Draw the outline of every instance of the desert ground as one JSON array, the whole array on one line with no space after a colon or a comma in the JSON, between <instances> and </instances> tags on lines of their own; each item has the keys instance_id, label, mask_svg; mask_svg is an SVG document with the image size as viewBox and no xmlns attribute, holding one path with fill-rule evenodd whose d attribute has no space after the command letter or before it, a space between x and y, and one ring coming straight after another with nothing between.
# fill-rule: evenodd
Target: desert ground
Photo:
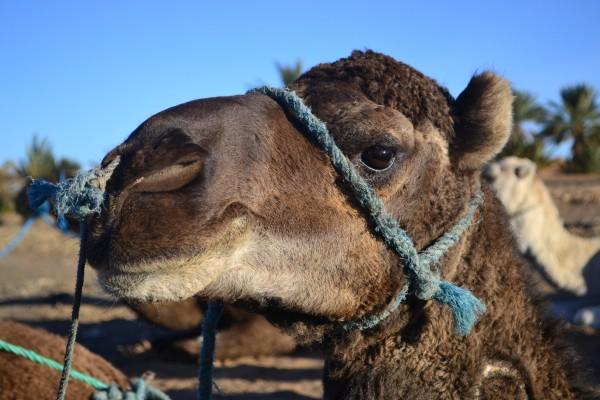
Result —
<instances>
[{"instance_id":1,"label":"desert ground","mask_svg":"<svg viewBox=\"0 0 600 400\"><path fill-rule=\"evenodd\" d=\"M75 274L75 266L78 246L77 239L67 237L57 230L38 220L23 242L8 256L0 260L0 319L18 320L65 336L68 330ZM105 294L97 284L93 270L87 268L78 342L109 360L131 377L143 375L153 376L152 383L176 399L194 399L197 367L193 359L174 350L157 350L150 348L149 343L169 333L137 319L128 307ZM301 349L288 356L245 358L217 362L215 376L218 388L217 399L272 399L293 400L321 398L322 359L316 349ZM600 235L600 176L574 176L548 172L542 173L560 210L565 224L571 231L584 236ZM575 327L567 324L565 336L591 370L596 382L600 384L600 332L590 328ZM0 215L0 249L14 236L22 224L21 218L15 214ZM51 392L47 398L54 398Z\"/></svg>"}]
</instances>

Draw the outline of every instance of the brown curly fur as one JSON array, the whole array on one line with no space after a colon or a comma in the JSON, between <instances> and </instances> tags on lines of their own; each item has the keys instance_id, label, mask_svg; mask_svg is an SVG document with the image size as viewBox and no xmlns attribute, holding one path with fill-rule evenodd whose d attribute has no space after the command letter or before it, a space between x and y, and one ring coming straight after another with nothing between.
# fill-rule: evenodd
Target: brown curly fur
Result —
<instances>
[{"instance_id":1,"label":"brown curly fur","mask_svg":"<svg viewBox=\"0 0 600 400\"><path fill-rule=\"evenodd\" d=\"M0 400L52 400L56 398L60 372L9 353L0 351ZM65 339L41 329L31 327L20 323L8 321L0 321L0 339L34 351L46 357L62 362L64 355ZM103 358L89 351L81 345L76 345L73 364L73 368L108 383L114 382L124 389L130 386L127 377ZM71 380L68 387L67 400L80 400L89 398L95 390L81 381Z\"/></svg>"},{"instance_id":2,"label":"brown curly fur","mask_svg":"<svg viewBox=\"0 0 600 400\"><path fill-rule=\"evenodd\" d=\"M453 133L453 120L450 114L452 97L447 90L417 70L386 55L370 51L365 52L359 51L354 51L351 56L332 63L320 64L303 74L291 87L321 87L325 84L339 85L341 81L356 88L370 100L375 103L396 109L404 115L415 125L419 125L426 120L431 122L445 134L450 137ZM314 96L309 92L301 91L305 94L306 101L312 104L318 102L318 93Z\"/></svg>"}]
</instances>

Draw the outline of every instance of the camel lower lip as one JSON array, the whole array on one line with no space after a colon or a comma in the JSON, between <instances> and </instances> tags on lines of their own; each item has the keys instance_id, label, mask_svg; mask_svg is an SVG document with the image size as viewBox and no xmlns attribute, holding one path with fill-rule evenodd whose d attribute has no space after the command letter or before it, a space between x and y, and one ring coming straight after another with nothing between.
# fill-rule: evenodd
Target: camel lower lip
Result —
<instances>
[{"instance_id":1,"label":"camel lower lip","mask_svg":"<svg viewBox=\"0 0 600 400\"><path fill-rule=\"evenodd\" d=\"M104 290L115 297L130 300L153 301L149 296L143 296L136 295L137 288L143 285L145 278L145 274L138 273L116 272L98 272L98 281Z\"/></svg>"},{"instance_id":2,"label":"camel lower lip","mask_svg":"<svg viewBox=\"0 0 600 400\"><path fill-rule=\"evenodd\" d=\"M145 261L143 260L131 262L118 262L109 258L107 263L99 267L95 266L94 268L103 270L108 275L122 275L133 276L166 273L170 273L178 270L186 263L179 259L155 258L150 261Z\"/></svg>"},{"instance_id":3,"label":"camel lower lip","mask_svg":"<svg viewBox=\"0 0 600 400\"><path fill-rule=\"evenodd\" d=\"M133 301L150 302L179 301L193 296L204 286L192 280L187 281L185 285L181 285L176 279L181 274L185 275L185 271L181 272L181 268L161 268L157 269L149 268L144 270L121 267L117 269L98 271L98 281L104 290L115 297Z\"/></svg>"}]
</instances>

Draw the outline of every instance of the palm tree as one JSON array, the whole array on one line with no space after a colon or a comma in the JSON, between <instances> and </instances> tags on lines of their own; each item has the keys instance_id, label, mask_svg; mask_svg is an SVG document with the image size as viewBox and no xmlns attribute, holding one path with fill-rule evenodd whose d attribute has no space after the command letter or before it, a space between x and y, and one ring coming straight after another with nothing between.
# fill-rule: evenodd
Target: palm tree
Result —
<instances>
[{"instance_id":1,"label":"palm tree","mask_svg":"<svg viewBox=\"0 0 600 400\"><path fill-rule=\"evenodd\" d=\"M600 111L596 99L597 95L596 91L591 85L580 84L563 88L560 93L561 97L560 103L550 103L551 114L540 134L551 139L557 144L569 139L573 139L572 152L572 160L573 164L582 166L588 156L590 146L598 145L599 139Z\"/></svg>"},{"instance_id":2,"label":"palm tree","mask_svg":"<svg viewBox=\"0 0 600 400\"><path fill-rule=\"evenodd\" d=\"M517 90L513 90L514 97L513 102L513 125L512 134L524 137L526 136L523 125L524 123L529 122L541 123L545 121L547 114L546 109L538 104L535 96L528 92Z\"/></svg>"},{"instance_id":3,"label":"palm tree","mask_svg":"<svg viewBox=\"0 0 600 400\"><path fill-rule=\"evenodd\" d=\"M40 138L34 134L30 145L26 148L26 159L19 162L16 171L21 177L25 178L29 177L42 178L56 182L61 172L68 176L73 176L80 168L78 163L66 158L56 159L51 146L46 138Z\"/></svg>"},{"instance_id":4,"label":"palm tree","mask_svg":"<svg viewBox=\"0 0 600 400\"><path fill-rule=\"evenodd\" d=\"M276 63L276 67L279 73L284 87L286 87L300 76L302 72L302 63L299 59L294 64L289 66Z\"/></svg>"},{"instance_id":5,"label":"palm tree","mask_svg":"<svg viewBox=\"0 0 600 400\"><path fill-rule=\"evenodd\" d=\"M40 138L35 134L26 150L26 158L18 163L14 168L16 174L22 178L25 182L30 178L42 178L54 182L58 182L61 174L63 172L65 177L70 177L76 174L80 167L78 163L67 158L61 158L57 160L54 155L53 150L49 142L44 138ZM15 207L17 212L25 217L29 216L33 211L29 209L26 193L26 185L21 188L15 199Z\"/></svg>"},{"instance_id":6,"label":"palm tree","mask_svg":"<svg viewBox=\"0 0 600 400\"><path fill-rule=\"evenodd\" d=\"M507 144L499 156L502 157L512 155L529 158L539 163L545 163L547 160L544 154L544 143L540 138L526 131L524 124L529 123L542 123L546 120L547 113L546 109L537 103L535 96L527 92L513 89L514 98L513 101L513 123L511 135Z\"/></svg>"},{"instance_id":7,"label":"palm tree","mask_svg":"<svg viewBox=\"0 0 600 400\"><path fill-rule=\"evenodd\" d=\"M10 211L14 208L13 199L15 190L14 187L17 180L13 172L12 164L6 163L0 167L0 213Z\"/></svg>"},{"instance_id":8,"label":"palm tree","mask_svg":"<svg viewBox=\"0 0 600 400\"><path fill-rule=\"evenodd\" d=\"M31 177L50 179L54 178L55 162L51 146L45 138L40 138L36 135L34 135L30 144L26 150L26 159L20 161L17 169L17 173L24 178Z\"/></svg>"}]
</instances>

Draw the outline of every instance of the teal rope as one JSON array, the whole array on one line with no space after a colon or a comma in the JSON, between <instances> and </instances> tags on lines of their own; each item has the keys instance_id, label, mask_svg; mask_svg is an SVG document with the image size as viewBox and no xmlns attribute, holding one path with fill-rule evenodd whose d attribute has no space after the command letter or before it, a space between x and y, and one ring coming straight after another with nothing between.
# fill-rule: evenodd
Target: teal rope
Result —
<instances>
[{"instance_id":1,"label":"teal rope","mask_svg":"<svg viewBox=\"0 0 600 400\"><path fill-rule=\"evenodd\" d=\"M157 389L149 385L141 378L137 378L133 381L132 390L123 392L114 383L107 387L96 391L92 396L92 400L171 400L170 397Z\"/></svg>"},{"instance_id":2,"label":"teal rope","mask_svg":"<svg viewBox=\"0 0 600 400\"><path fill-rule=\"evenodd\" d=\"M469 333L480 315L485 312L485 305L469 291L441 280L439 271L431 268L448 249L456 243L471 224L475 211L483 199L479 187L470 203L467 212L457 223L453 229L445 234L433 245L420 255L410 237L399 225L395 218L387 211L382 200L366 181L361 176L339 148L324 123L316 117L295 92L277 88L264 86L250 91L264 94L283 104L301 123L306 128L304 132L324 150L333 166L351 188L357 201L366 210L375 226L375 230L397 254L405 266L413 292L419 298L425 300L434 299L449 306L453 313L454 330L457 335L465 336ZM388 316L401 304L408 292L408 288L402 288L383 312L358 322L346 324L347 329L366 329L375 326Z\"/></svg>"},{"instance_id":3,"label":"teal rope","mask_svg":"<svg viewBox=\"0 0 600 400\"><path fill-rule=\"evenodd\" d=\"M19 231L8 244L4 245L6 246L0 250L0 259L1 259L7 256L25 239L25 237L33 225L37 218L41 218L45 222L52 227L59 229L64 235L69 236L74 236L67 230L62 229L53 222L47 214L42 214L38 216L33 215L27 219Z\"/></svg>"},{"instance_id":4,"label":"teal rope","mask_svg":"<svg viewBox=\"0 0 600 400\"><path fill-rule=\"evenodd\" d=\"M0 339L0 350L13 354L31 361L58 371L63 371L63 365L55 360L45 357L31 350L12 344ZM109 387L109 385L91 376L76 370L71 370L70 375L71 378L82 382L96 389L105 389Z\"/></svg>"},{"instance_id":5,"label":"teal rope","mask_svg":"<svg viewBox=\"0 0 600 400\"><path fill-rule=\"evenodd\" d=\"M123 392L113 383L110 385L94 377L71 368L70 374L70 378L84 383L97 390L93 396L93 400L171 400L168 396L149 385L142 379L138 378L134 380L132 390ZM62 371L64 365L52 359L41 355L33 351L0 339L0 351L4 351L58 371Z\"/></svg>"},{"instance_id":6,"label":"teal rope","mask_svg":"<svg viewBox=\"0 0 600 400\"><path fill-rule=\"evenodd\" d=\"M68 384L68 379L72 365L74 347L76 339L79 323L79 314L82 296L86 258L85 245L87 238L87 225L82 217L80 224L80 236L81 234L79 253L79 258L77 266L77 271L75 293L72 310L71 327L65 350L64 362L57 396L57 400L64 400Z\"/></svg>"},{"instance_id":7,"label":"teal rope","mask_svg":"<svg viewBox=\"0 0 600 400\"><path fill-rule=\"evenodd\" d=\"M10 253L22 242L34 223L37 218L41 218L45 221L48 221L49 218L48 213L50 208L48 202L42 202L40 206L36 208L34 212L26 221L14 237L5 247L0 250L0 259L6 257Z\"/></svg>"},{"instance_id":8,"label":"teal rope","mask_svg":"<svg viewBox=\"0 0 600 400\"><path fill-rule=\"evenodd\" d=\"M32 216L28 218L19 231L9 243L5 247L0 250L0 259L6 257L10 253L22 242L35 221L37 217L36 216Z\"/></svg>"},{"instance_id":9,"label":"teal rope","mask_svg":"<svg viewBox=\"0 0 600 400\"><path fill-rule=\"evenodd\" d=\"M46 201L51 200L57 213L58 218L62 218L67 214L82 218L92 213L99 213L104 199L104 191L97 188L88 186L88 181L97 177L99 171L95 169L87 172L80 172L73 177L55 184L50 183L44 180L34 179L28 188L29 206L35 209Z\"/></svg>"},{"instance_id":10,"label":"teal rope","mask_svg":"<svg viewBox=\"0 0 600 400\"><path fill-rule=\"evenodd\" d=\"M212 380L213 367L216 339L216 333L217 325L224 308L222 301L213 301L209 302L207 311L202 323L202 347L200 352L199 367L199 383L197 395L197 400L210 400L212 396L213 378Z\"/></svg>"}]
</instances>

